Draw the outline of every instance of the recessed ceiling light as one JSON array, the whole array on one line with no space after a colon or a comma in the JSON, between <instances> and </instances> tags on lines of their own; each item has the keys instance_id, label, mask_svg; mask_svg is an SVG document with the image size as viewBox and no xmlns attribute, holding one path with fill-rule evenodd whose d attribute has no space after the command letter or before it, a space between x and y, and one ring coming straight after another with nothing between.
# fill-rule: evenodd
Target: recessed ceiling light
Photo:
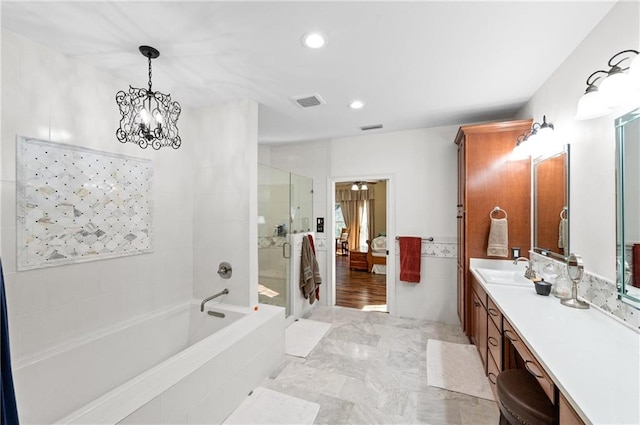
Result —
<instances>
[{"instance_id":1,"label":"recessed ceiling light","mask_svg":"<svg viewBox=\"0 0 640 425\"><path fill-rule=\"evenodd\" d=\"M352 109L359 109L363 108L364 104L362 101L358 100L355 100L348 104L348 106Z\"/></svg>"},{"instance_id":2,"label":"recessed ceiling light","mask_svg":"<svg viewBox=\"0 0 640 425\"><path fill-rule=\"evenodd\" d=\"M315 49L325 46L326 40L322 34L315 32L312 33L305 34L302 38L302 42L304 46Z\"/></svg>"}]
</instances>

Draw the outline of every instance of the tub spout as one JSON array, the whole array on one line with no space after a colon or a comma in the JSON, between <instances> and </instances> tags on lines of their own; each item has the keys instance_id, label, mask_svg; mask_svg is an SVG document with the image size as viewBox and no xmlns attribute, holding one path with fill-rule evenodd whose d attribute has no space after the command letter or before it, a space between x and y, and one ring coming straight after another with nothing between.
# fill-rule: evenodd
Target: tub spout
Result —
<instances>
[{"instance_id":1,"label":"tub spout","mask_svg":"<svg viewBox=\"0 0 640 425\"><path fill-rule=\"evenodd\" d=\"M218 293L206 298L202 300L201 305L200 311L203 312L204 310L204 305L209 301L222 295L225 295L229 293L229 291L226 287L224 290Z\"/></svg>"}]
</instances>

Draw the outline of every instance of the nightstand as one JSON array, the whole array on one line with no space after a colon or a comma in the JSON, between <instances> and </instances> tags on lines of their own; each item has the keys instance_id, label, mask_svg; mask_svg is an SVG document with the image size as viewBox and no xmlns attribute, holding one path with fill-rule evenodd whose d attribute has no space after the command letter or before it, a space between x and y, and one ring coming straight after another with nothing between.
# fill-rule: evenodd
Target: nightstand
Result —
<instances>
[{"instance_id":1,"label":"nightstand","mask_svg":"<svg viewBox=\"0 0 640 425\"><path fill-rule=\"evenodd\" d=\"M353 270L368 271L367 252L355 251L351 250L350 253L350 269Z\"/></svg>"}]
</instances>

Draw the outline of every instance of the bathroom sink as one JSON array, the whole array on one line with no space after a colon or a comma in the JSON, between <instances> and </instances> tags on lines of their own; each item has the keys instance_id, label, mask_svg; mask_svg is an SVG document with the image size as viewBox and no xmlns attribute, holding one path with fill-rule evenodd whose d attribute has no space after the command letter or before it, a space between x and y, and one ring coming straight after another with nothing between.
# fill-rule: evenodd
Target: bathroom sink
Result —
<instances>
[{"instance_id":1,"label":"bathroom sink","mask_svg":"<svg viewBox=\"0 0 640 425\"><path fill-rule=\"evenodd\" d=\"M534 285L532 281L524 277L522 269L514 270L495 269L483 268L476 268L476 270L484 279L488 284L496 284L520 286L529 286Z\"/></svg>"}]
</instances>

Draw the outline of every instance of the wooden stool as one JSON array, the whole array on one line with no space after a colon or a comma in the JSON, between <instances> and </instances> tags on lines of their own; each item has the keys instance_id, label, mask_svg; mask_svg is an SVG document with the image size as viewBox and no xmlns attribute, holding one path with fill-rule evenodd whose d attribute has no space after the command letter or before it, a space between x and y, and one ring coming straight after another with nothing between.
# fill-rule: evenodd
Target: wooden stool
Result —
<instances>
[{"instance_id":1,"label":"wooden stool","mask_svg":"<svg viewBox=\"0 0 640 425\"><path fill-rule=\"evenodd\" d=\"M558 410L549 399L533 375L523 369L510 369L500 373L497 378L497 387L498 401L500 412L500 425L556 425L560 422Z\"/></svg>"}]
</instances>

